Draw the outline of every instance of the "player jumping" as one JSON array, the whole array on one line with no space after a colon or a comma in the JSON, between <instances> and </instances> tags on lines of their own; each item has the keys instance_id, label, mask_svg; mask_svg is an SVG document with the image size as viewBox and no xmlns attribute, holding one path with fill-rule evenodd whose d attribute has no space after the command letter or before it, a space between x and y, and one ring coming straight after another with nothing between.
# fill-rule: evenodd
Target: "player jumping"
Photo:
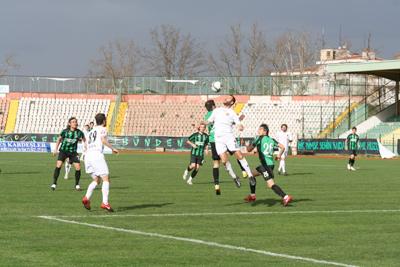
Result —
<instances>
[{"instance_id":1,"label":"player jumping","mask_svg":"<svg viewBox=\"0 0 400 267\"><path fill-rule=\"evenodd\" d=\"M276 134L276 138L278 142L284 146L285 148L284 152L282 153L279 161L278 174L282 174L286 176L287 175L286 168L286 163L285 161L288 155L289 144L292 142L292 138L291 134L287 131L288 127L286 123L281 125L281 130Z\"/></svg>"},{"instance_id":2,"label":"player jumping","mask_svg":"<svg viewBox=\"0 0 400 267\"><path fill-rule=\"evenodd\" d=\"M102 185L102 203L100 207L110 212L114 211L113 210L108 201L110 184L109 177L109 171L103 152L104 146L109 147L113 153L119 153L118 150L114 149L107 139L106 120L106 116L102 113L98 113L95 117L96 125L97 126L93 127L88 136L88 146L86 151L85 160L85 165L86 173L90 174L93 180L89 185L86 194L82 199L82 203L86 209L91 210L90 199L92 195L94 190L99 183L101 178L103 182Z\"/></svg>"},{"instance_id":3,"label":"player jumping","mask_svg":"<svg viewBox=\"0 0 400 267\"><path fill-rule=\"evenodd\" d=\"M192 185L194 179L198 172L200 167L203 163L204 157L204 150L207 149L205 153L208 153L208 149L209 137L205 132L206 128L206 124L200 124L197 132L192 134L188 139L187 143L192 147L191 152L191 157L190 162L186 170L184 171L183 178L185 181L187 178L187 184ZM187 177L190 172L192 172L188 180Z\"/></svg>"},{"instance_id":4,"label":"player jumping","mask_svg":"<svg viewBox=\"0 0 400 267\"><path fill-rule=\"evenodd\" d=\"M241 165L248 175L249 178L252 178L252 174L249 166L246 159L243 156L241 152L238 144L234 135L233 128L235 124L238 127L239 131L243 131L244 128L241 122L244 116L239 117L232 109L236 101L235 97L232 94L225 99L224 103L224 107L214 109L211 115L207 120L207 124L213 123L214 127L215 135L215 145L216 151L220 158L222 163L227 167L231 165L228 162L228 151L232 152L239 161ZM235 182L239 182L238 178L235 178ZM216 190L217 192L217 185Z\"/></svg>"},{"instance_id":5,"label":"player jumping","mask_svg":"<svg viewBox=\"0 0 400 267\"><path fill-rule=\"evenodd\" d=\"M359 139L359 136L355 133L357 132L357 128L355 127L352 128L352 133L347 136L347 148L350 152L350 155L349 160L347 165L347 169L352 171L356 171L356 169L354 167L355 159L357 155L357 151Z\"/></svg>"},{"instance_id":6,"label":"player jumping","mask_svg":"<svg viewBox=\"0 0 400 267\"><path fill-rule=\"evenodd\" d=\"M81 186L79 185L81 174L81 169L79 157L77 151L78 142L82 141L85 142L85 138L83 132L78 129L78 123L76 117L71 117L68 121L67 128L63 130L57 140L53 154L56 155L59 151L58 159L56 163L56 167L54 171L53 178L53 183L50 188L54 191L57 186L57 182L60 172L62 165L66 159L74 165L75 170L75 189L79 191Z\"/></svg>"},{"instance_id":7,"label":"player jumping","mask_svg":"<svg viewBox=\"0 0 400 267\"><path fill-rule=\"evenodd\" d=\"M250 188L251 193L245 199L246 202L254 202L256 199L256 180L255 176L263 175L268 187L274 191L278 195L282 198L282 202L285 207L292 201L292 197L284 192L274 181L274 175L273 171L274 167L274 160L273 158L274 150L279 148L279 152L277 158L279 159L285 150L285 146L279 143L274 139L269 136L269 127L265 124L261 124L258 130L258 137L254 140L252 144L247 147L248 152L250 152L257 148L259 158L261 165L256 168L253 172L253 177L249 178Z\"/></svg>"},{"instance_id":8,"label":"player jumping","mask_svg":"<svg viewBox=\"0 0 400 267\"><path fill-rule=\"evenodd\" d=\"M211 148L213 163L213 176L215 187L215 191L217 195L220 195L221 193L219 182L219 171L220 163L221 159L216 150L215 139L215 134L214 123L209 123L208 126L209 139ZM226 170L232 178L236 186L240 188L240 181L237 176L233 170L231 163L228 160L224 165ZM209 100L205 102L205 106L207 113L204 118L207 121L216 107L214 100ZM238 162L243 171L242 165L241 167L239 160ZM227 152L231 153L230 151Z\"/></svg>"}]
</instances>

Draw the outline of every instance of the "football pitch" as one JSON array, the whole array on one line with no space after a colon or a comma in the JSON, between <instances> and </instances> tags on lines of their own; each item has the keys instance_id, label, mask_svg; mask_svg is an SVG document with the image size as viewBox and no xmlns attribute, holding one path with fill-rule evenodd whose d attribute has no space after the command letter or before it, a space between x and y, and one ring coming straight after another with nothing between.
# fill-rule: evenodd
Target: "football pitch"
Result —
<instances>
[{"instance_id":1,"label":"football pitch","mask_svg":"<svg viewBox=\"0 0 400 267\"><path fill-rule=\"evenodd\" d=\"M189 156L185 154L125 154L107 156L111 175L110 202L116 212L107 213L99 208L101 201L101 189L97 187L92 198L92 211L85 210L80 202L91 179L83 172L81 182L84 192L74 191L74 169L66 181L61 173L56 191L49 190L56 159L48 154L14 153L1 153L0 196L1 201L0 226L0 266L349 266L400 266L400 196L399 160L382 160L360 159L356 162L357 172L349 172L346 168L347 160L342 158L321 158L315 157L289 158L287 164L289 176L276 176L275 181L295 199L289 207L283 207L278 197L270 189L266 189L262 178L257 179L257 202L249 204L242 200L249 193L248 180L242 179L242 186L239 190L225 172L221 170L221 196L215 196L211 175L211 158L207 159L191 187L182 180L182 174L188 162ZM248 157L251 168L257 167L257 157ZM237 163L232 162L237 171Z\"/></svg>"}]
</instances>

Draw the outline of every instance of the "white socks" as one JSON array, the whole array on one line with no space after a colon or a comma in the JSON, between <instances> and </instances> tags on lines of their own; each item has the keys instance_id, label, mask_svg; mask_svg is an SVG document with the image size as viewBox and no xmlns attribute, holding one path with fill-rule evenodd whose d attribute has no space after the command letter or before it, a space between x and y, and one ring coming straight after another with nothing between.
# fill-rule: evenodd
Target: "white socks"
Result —
<instances>
[{"instance_id":1,"label":"white socks","mask_svg":"<svg viewBox=\"0 0 400 267\"><path fill-rule=\"evenodd\" d=\"M103 200L101 201L105 204L108 204L109 189L110 183L108 182L103 181L102 186L102 194ZM95 188L96 188L97 184L95 181L92 181L89 185L85 196L86 196L87 199L90 199L92 195Z\"/></svg>"},{"instance_id":2,"label":"white socks","mask_svg":"<svg viewBox=\"0 0 400 267\"><path fill-rule=\"evenodd\" d=\"M246 159L244 158L238 161L241 163L241 164L243 168L246 172L249 177L252 177L253 176L250 168Z\"/></svg>"},{"instance_id":3,"label":"white socks","mask_svg":"<svg viewBox=\"0 0 400 267\"><path fill-rule=\"evenodd\" d=\"M96 188L97 184L95 181L92 181L89 185L85 196L86 196L87 199L90 199L92 195L95 188Z\"/></svg>"},{"instance_id":4,"label":"white socks","mask_svg":"<svg viewBox=\"0 0 400 267\"><path fill-rule=\"evenodd\" d=\"M65 163L65 176L67 176L70 171L72 165L68 163Z\"/></svg>"},{"instance_id":5,"label":"white socks","mask_svg":"<svg viewBox=\"0 0 400 267\"><path fill-rule=\"evenodd\" d=\"M229 174L232 178L232 179L236 179L237 177L234 171L230 162L228 161L224 164L225 168Z\"/></svg>"},{"instance_id":6,"label":"white socks","mask_svg":"<svg viewBox=\"0 0 400 267\"><path fill-rule=\"evenodd\" d=\"M109 182L103 181L102 188L103 203L106 204L108 204L109 188L110 184Z\"/></svg>"},{"instance_id":7,"label":"white socks","mask_svg":"<svg viewBox=\"0 0 400 267\"><path fill-rule=\"evenodd\" d=\"M286 172L285 167L285 160L283 159L282 158L279 162L279 166L278 171L282 171L284 174Z\"/></svg>"}]
</instances>

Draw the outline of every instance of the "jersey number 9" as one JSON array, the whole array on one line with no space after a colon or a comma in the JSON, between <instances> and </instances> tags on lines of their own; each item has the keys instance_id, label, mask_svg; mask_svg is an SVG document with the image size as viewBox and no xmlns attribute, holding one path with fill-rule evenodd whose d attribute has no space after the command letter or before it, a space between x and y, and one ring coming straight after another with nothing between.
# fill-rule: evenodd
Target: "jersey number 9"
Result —
<instances>
[{"instance_id":1,"label":"jersey number 9","mask_svg":"<svg viewBox=\"0 0 400 267\"><path fill-rule=\"evenodd\" d=\"M97 135L97 131L92 131L94 132L90 132L89 136L89 140L88 143L90 144L94 142L95 142Z\"/></svg>"}]
</instances>

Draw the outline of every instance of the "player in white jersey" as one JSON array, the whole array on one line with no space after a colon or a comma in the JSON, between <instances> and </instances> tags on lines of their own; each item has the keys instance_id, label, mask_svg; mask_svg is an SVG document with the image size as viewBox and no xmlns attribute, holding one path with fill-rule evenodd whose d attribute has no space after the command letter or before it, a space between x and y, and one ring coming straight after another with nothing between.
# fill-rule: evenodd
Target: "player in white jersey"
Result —
<instances>
[{"instance_id":1,"label":"player in white jersey","mask_svg":"<svg viewBox=\"0 0 400 267\"><path fill-rule=\"evenodd\" d=\"M285 161L288 155L288 151L289 145L292 141L292 137L291 133L287 131L289 129L288 128L287 124L282 124L281 127L281 131L277 132L276 136L276 140L285 147L285 149L280 158L278 172L280 174L287 175L286 168L286 163Z\"/></svg>"},{"instance_id":2,"label":"player in white jersey","mask_svg":"<svg viewBox=\"0 0 400 267\"><path fill-rule=\"evenodd\" d=\"M90 127L87 123L84 127L83 132L85 136L86 139L86 143L89 137L90 129ZM85 155L86 151L85 150L82 152L82 156L81 154L80 160L82 160L83 162Z\"/></svg>"},{"instance_id":3,"label":"player in white jersey","mask_svg":"<svg viewBox=\"0 0 400 267\"><path fill-rule=\"evenodd\" d=\"M105 114L99 112L95 117L96 122L96 126L91 129L88 136L88 141L87 148L85 156L85 166L86 172L92 176L93 180L91 184L89 184L86 195L83 197L82 202L85 208L89 210L91 209L90 203L90 199L94 190L99 183L101 178L103 182L102 185L102 195L103 199L100 207L110 212L114 211L113 210L108 201L110 181L109 183L109 172L108 168L103 152L104 146L109 147L113 153L118 153L118 150L114 149L107 139L106 118Z\"/></svg>"},{"instance_id":4,"label":"player in white jersey","mask_svg":"<svg viewBox=\"0 0 400 267\"><path fill-rule=\"evenodd\" d=\"M237 126L239 131L243 131L244 127L241 123L245 115L239 116L234 112L232 108L236 102L235 96L231 95L225 99L224 103L224 107L214 109L211 115L207 120L207 123L214 123L215 135L215 142L216 150L221 159L222 163L225 164L228 160L228 154L225 152L229 151L232 152L239 161L241 165L246 172L249 178L250 182L251 183L255 182L251 171L246 159L242 155L234 134L234 127Z\"/></svg>"}]
</instances>

